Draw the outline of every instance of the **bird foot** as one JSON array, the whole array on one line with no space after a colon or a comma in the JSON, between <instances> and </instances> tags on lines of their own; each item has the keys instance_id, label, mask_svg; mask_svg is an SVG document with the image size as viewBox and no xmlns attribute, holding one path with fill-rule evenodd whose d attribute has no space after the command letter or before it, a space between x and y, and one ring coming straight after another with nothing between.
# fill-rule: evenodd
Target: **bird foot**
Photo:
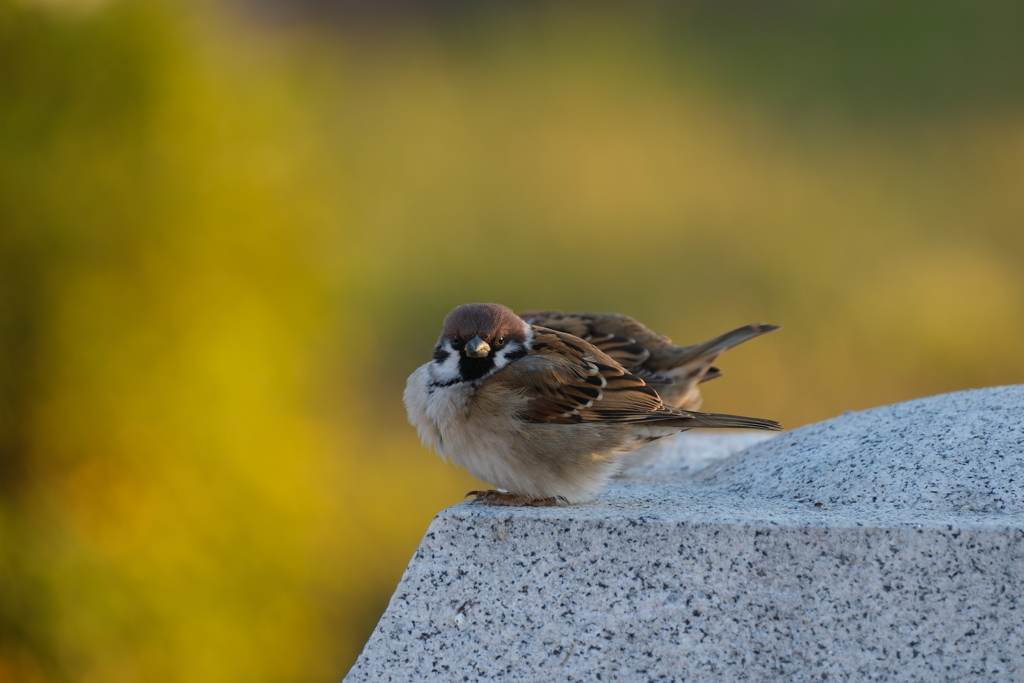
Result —
<instances>
[{"instance_id":1,"label":"bird foot","mask_svg":"<svg viewBox=\"0 0 1024 683\"><path fill-rule=\"evenodd\" d=\"M505 506L533 506L537 507L548 506L555 506L562 502L566 502L562 497L534 498L527 495L491 489L493 490L480 490L470 491L466 496L474 496L473 502L479 502L490 505Z\"/></svg>"}]
</instances>

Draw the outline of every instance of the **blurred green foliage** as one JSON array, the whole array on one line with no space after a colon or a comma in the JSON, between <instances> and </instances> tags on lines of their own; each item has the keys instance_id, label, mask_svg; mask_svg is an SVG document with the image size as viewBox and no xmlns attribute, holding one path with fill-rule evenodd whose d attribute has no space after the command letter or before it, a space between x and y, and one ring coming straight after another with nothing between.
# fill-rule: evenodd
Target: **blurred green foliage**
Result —
<instances>
[{"instance_id":1,"label":"blurred green foliage","mask_svg":"<svg viewBox=\"0 0 1024 683\"><path fill-rule=\"evenodd\" d=\"M399 400L405 376L427 358L444 313L459 302L493 299L515 307L626 311L686 344L757 319L786 327L723 358L726 377L707 387L707 409L776 418L793 427L842 412L948 390L1024 381L1024 199L1024 6L1011 3L832 3L465 6L397 21L344 15L319 24L190 3L0 0L0 681L319 681L340 679L364 643L431 515L476 484L419 447Z\"/></svg>"}]
</instances>

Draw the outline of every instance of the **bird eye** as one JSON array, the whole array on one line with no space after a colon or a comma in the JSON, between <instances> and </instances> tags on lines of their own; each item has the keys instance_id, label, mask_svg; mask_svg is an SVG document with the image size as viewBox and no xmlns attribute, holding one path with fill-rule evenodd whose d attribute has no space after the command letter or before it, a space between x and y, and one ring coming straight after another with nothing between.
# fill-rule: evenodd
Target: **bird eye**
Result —
<instances>
[{"instance_id":1,"label":"bird eye","mask_svg":"<svg viewBox=\"0 0 1024 683\"><path fill-rule=\"evenodd\" d=\"M462 340L459 334L454 334L452 337L452 346L455 348L459 348L462 344Z\"/></svg>"},{"instance_id":2,"label":"bird eye","mask_svg":"<svg viewBox=\"0 0 1024 683\"><path fill-rule=\"evenodd\" d=\"M505 343L505 339L503 336L499 336L495 341L496 346L500 347L504 345Z\"/></svg>"}]
</instances>

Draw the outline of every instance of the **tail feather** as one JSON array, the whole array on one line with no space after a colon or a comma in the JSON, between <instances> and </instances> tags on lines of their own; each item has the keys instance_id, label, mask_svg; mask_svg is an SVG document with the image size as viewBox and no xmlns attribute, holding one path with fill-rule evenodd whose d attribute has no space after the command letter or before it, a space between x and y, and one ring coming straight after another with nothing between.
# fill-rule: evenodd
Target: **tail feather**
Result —
<instances>
[{"instance_id":1,"label":"tail feather","mask_svg":"<svg viewBox=\"0 0 1024 683\"><path fill-rule=\"evenodd\" d=\"M777 325L755 323L732 330L700 344L686 347L667 345L654 349L644 367L650 370L639 374L643 379L652 383L667 403L691 411L700 410L702 400L698 386L722 375L721 369L713 365L722 353L738 345L769 332L779 329Z\"/></svg>"},{"instance_id":2,"label":"tail feather","mask_svg":"<svg viewBox=\"0 0 1024 683\"><path fill-rule=\"evenodd\" d=\"M702 343L686 347L668 346L659 349L659 353L648 361L648 365L655 370L674 370L674 374L687 375L698 372L701 367L710 366L719 355L726 351L761 335L780 329L780 326L762 323L754 323L729 331ZM683 367L688 369L680 372ZM691 369L687 366L696 366Z\"/></svg>"},{"instance_id":3,"label":"tail feather","mask_svg":"<svg viewBox=\"0 0 1024 683\"><path fill-rule=\"evenodd\" d=\"M725 414L690 412L689 417L671 421L679 426L687 429L702 428L721 428L754 429L777 431L784 429L781 424L775 421L766 419Z\"/></svg>"}]
</instances>

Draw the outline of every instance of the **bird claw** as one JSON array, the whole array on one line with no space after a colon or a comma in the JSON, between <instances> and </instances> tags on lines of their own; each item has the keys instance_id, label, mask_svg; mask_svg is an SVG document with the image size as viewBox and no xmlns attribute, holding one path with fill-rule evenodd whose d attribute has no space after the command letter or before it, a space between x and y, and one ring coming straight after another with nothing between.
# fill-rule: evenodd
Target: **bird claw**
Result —
<instances>
[{"instance_id":1,"label":"bird claw","mask_svg":"<svg viewBox=\"0 0 1024 683\"><path fill-rule=\"evenodd\" d=\"M468 492L465 497L474 496L473 502L479 502L490 505L503 506L529 506L540 507L555 506L562 502L567 502L562 497L534 498L527 495L492 489L490 490L477 490Z\"/></svg>"}]
</instances>

